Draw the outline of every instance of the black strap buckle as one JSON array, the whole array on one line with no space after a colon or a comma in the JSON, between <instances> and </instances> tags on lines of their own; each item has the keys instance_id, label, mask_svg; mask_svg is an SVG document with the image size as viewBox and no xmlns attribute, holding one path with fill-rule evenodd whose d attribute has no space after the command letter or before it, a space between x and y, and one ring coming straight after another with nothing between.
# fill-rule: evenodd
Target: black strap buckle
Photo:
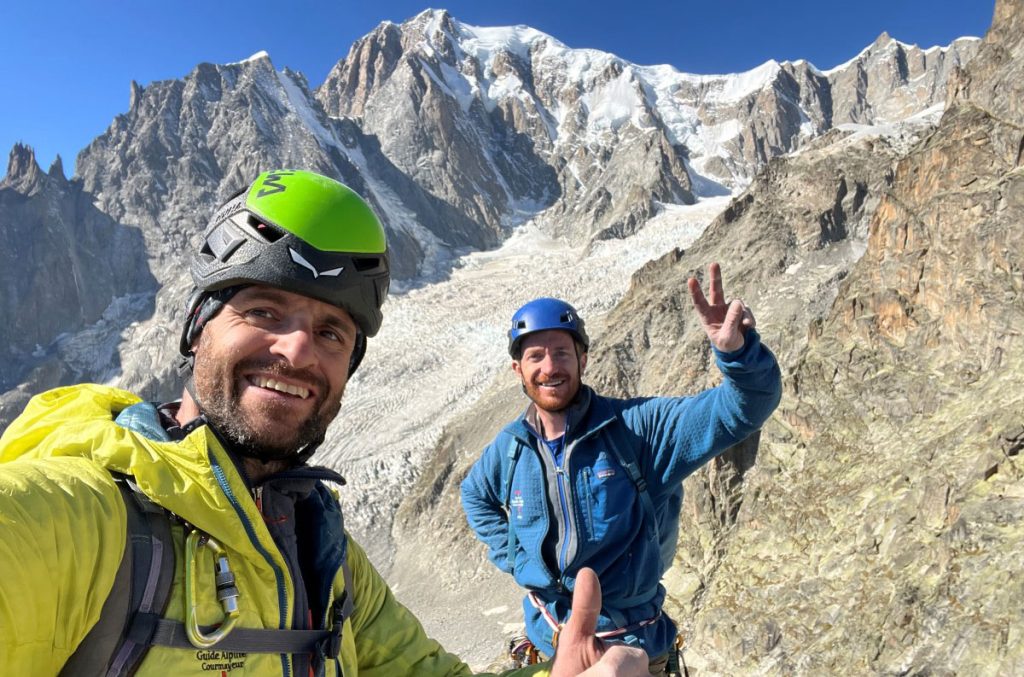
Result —
<instances>
[{"instance_id":1,"label":"black strap buckle","mask_svg":"<svg viewBox=\"0 0 1024 677\"><path fill-rule=\"evenodd\" d=\"M332 659L337 659L341 653L341 644L343 627L345 619L345 602L349 593L346 589L339 598L334 601L331 610L331 625L330 634L326 637L321 644L321 649L326 657Z\"/></svg>"}]
</instances>

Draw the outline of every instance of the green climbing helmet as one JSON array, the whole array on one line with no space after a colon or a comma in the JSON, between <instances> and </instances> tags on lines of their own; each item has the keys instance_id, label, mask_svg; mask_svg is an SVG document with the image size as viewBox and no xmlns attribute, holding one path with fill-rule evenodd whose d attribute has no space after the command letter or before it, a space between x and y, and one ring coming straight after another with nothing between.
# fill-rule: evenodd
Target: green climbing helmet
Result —
<instances>
[{"instance_id":1,"label":"green climbing helmet","mask_svg":"<svg viewBox=\"0 0 1024 677\"><path fill-rule=\"evenodd\" d=\"M302 170L277 170L261 173L249 187L231 198L217 210L205 233L203 245L192 259L191 274L199 296L232 286L260 283L318 299L347 310L365 336L372 337L378 332L382 321L381 307L387 295L390 281L388 253L384 228L367 203L348 187L328 177Z\"/></svg>"},{"instance_id":2,"label":"green climbing helmet","mask_svg":"<svg viewBox=\"0 0 1024 677\"><path fill-rule=\"evenodd\" d=\"M302 170L277 170L261 173L250 186L229 198L215 213L205 233L202 245L192 258L191 273L195 288L187 304L186 317L179 343L179 372L187 378L194 365L193 345L205 325L236 291L249 284L264 284L324 301L347 311L359 328L349 367L350 378L365 354L366 338L376 335L382 322L381 306L386 298L390 282L388 251L383 227L366 202L345 185L324 176Z\"/></svg>"}]
</instances>

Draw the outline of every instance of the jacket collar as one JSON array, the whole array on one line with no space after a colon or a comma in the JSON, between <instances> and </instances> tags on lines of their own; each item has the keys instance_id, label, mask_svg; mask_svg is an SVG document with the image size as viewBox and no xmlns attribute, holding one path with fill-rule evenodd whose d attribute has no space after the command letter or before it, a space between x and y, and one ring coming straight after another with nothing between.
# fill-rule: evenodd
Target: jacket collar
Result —
<instances>
[{"instance_id":1,"label":"jacket collar","mask_svg":"<svg viewBox=\"0 0 1024 677\"><path fill-rule=\"evenodd\" d=\"M181 402L179 401L157 405L147 402L139 402L120 412L114 420L118 425L142 434L153 440L167 442L182 440L199 427L208 425L204 417L199 417L180 427L173 416ZM316 480L331 481L342 485L346 484L344 477L335 471L325 467L307 465L304 458L299 457L293 465L265 479L264 483L279 479L291 481L295 480L304 481L309 484L308 494ZM248 487L252 487L252 483L244 469L241 457L234 452L234 448L211 428L217 441L234 463L237 471Z\"/></svg>"},{"instance_id":2,"label":"jacket collar","mask_svg":"<svg viewBox=\"0 0 1024 677\"><path fill-rule=\"evenodd\" d=\"M273 542L254 503L248 495L249 489L231 459L208 426L199 426L180 441L169 441L157 432L159 418L152 404L131 413L150 424L125 427L115 422L121 413L141 402L138 397L125 391L99 385L80 385L61 388L34 397L22 415L13 421L0 439L0 463L17 457L38 458L59 456L88 458L108 470L133 476L141 490L155 502L207 533L216 533L223 546L242 551L252 550L254 538L269 549ZM324 469L295 468L283 475L315 473L318 479L334 479L321 474L334 474ZM250 528L239 528L239 518L244 518Z\"/></svg>"},{"instance_id":3,"label":"jacket collar","mask_svg":"<svg viewBox=\"0 0 1024 677\"><path fill-rule=\"evenodd\" d=\"M614 413L605 398L598 395L587 385L583 384L567 411L566 429L567 433L566 442L588 435L592 431L604 426L610 419L614 418ZM532 438L541 439L539 422L535 405L532 401L522 415L506 427L506 431L520 439L524 444L530 444Z\"/></svg>"}]
</instances>

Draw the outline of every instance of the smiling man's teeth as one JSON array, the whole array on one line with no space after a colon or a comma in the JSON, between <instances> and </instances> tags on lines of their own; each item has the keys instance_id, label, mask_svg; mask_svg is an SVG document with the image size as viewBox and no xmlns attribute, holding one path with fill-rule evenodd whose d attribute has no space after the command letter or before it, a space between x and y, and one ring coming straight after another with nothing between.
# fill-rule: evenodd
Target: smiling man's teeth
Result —
<instances>
[{"instance_id":1,"label":"smiling man's teeth","mask_svg":"<svg viewBox=\"0 0 1024 677\"><path fill-rule=\"evenodd\" d=\"M560 381L556 381L539 384L543 387L547 387L551 388L560 386L560 385L565 382L561 380Z\"/></svg>"},{"instance_id":2,"label":"smiling man's teeth","mask_svg":"<svg viewBox=\"0 0 1024 677\"><path fill-rule=\"evenodd\" d=\"M273 379L263 378L261 377L256 379L256 383L260 387L274 390L299 397L305 400L309 395L309 390L301 387L279 382Z\"/></svg>"}]
</instances>

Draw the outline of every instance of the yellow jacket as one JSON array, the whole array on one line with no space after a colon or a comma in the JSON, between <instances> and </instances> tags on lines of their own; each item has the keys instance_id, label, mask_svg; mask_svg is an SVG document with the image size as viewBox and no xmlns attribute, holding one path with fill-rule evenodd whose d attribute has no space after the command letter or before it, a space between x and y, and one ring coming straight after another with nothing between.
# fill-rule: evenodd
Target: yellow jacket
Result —
<instances>
[{"instance_id":1,"label":"yellow jacket","mask_svg":"<svg viewBox=\"0 0 1024 677\"><path fill-rule=\"evenodd\" d=\"M142 493L215 539L226 549L240 595L240 628L292 628L292 580L274 573L289 570L233 462L205 425L178 442L157 442L113 422L117 414L140 399L126 391L92 385L59 388L36 396L0 438L0 665L4 674L55 675L97 621L126 547L126 509L109 471L133 475ZM396 600L361 548L349 537L346 557L352 572L355 612L344 624L340 662L345 677L394 677L404 675L469 675L469 668L427 636L417 619ZM291 675L291 665L278 654L246 654L152 646L143 661L137 675L212 675L237 671L249 675ZM176 572L165 617L185 621L183 528L175 526ZM219 624L223 614L216 596L212 572L197 577L200 625ZM335 600L345 588L340 569L332 583ZM544 667L509 674L547 674ZM213 572L209 558L197 570ZM325 674L336 675L335 665L329 660Z\"/></svg>"}]
</instances>

